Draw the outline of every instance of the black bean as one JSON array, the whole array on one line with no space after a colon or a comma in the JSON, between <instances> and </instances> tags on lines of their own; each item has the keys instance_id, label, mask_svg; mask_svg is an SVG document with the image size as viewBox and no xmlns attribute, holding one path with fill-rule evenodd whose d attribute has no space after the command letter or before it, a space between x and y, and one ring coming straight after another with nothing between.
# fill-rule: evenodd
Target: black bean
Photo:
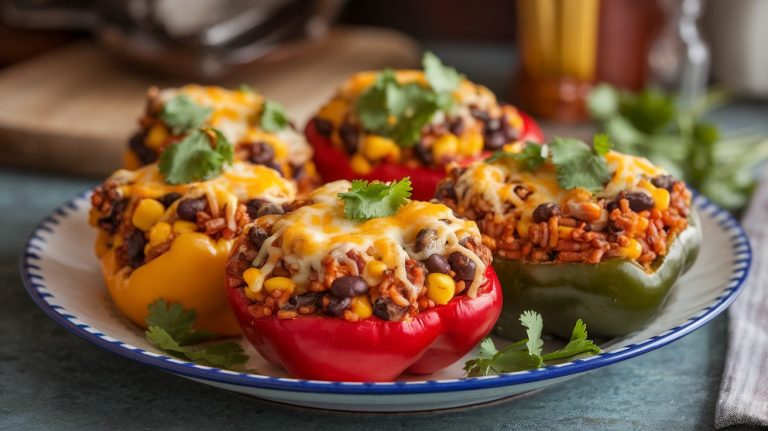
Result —
<instances>
[{"instance_id":1,"label":"black bean","mask_svg":"<svg viewBox=\"0 0 768 431\"><path fill-rule=\"evenodd\" d=\"M147 132L145 131L140 131L131 137L129 141L129 147L135 154L142 165L150 164L156 161L158 157L157 153L145 144L145 140Z\"/></svg>"},{"instance_id":2,"label":"black bean","mask_svg":"<svg viewBox=\"0 0 768 431\"><path fill-rule=\"evenodd\" d=\"M357 151L359 143L359 129L355 126L351 124L347 123L343 123L339 129L339 136L346 151L350 154L355 154Z\"/></svg>"},{"instance_id":3,"label":"black bean","mask_svg":"<svg viewBox=\"0 0 768 431\"><path fill-rule=\"evenodd\" d=\"M447 260L443 257L437 254L433 254L427 258L424 262L425 267L429 273L440 273L447 274L451 269L449 264Z\"/></svg>"},{"instance_id":4,"label":"black bean","mask_svg":"<svg viewBox=\"0 0 768 431\"><path fill-rule=\"evenodd\" d=\"M439 200L448 199L456 200L457 198L456 193L454 188L454 184L448 181L443 181L439 183L434 197Z\"/></svg>"},{"instance_id":5,"label":"black bean","mask_svg":"<svg viewBox=\"0 0 768 431\"><path fill-rule=\"evenodd\" d=\"M295 180L299 180L307 176L307 173L304 165L300 164L296 165L292 164L291 166L292 170L292 175Z\"/></svg>"},{"instance_id":6,"label":"black bean","mask_svg":"<svg viewBox=\"0 0 768 431\"><path fill-rule=\"evenodd\" d=\"M485 140L484 146L487 150L494 151L501 149L507 142L503 132L499 131L495 131L485 135Z\"/></svg>"},{"instance_id":7,"label":"black bean","mask_svg":"<svg viewBox=\"0 0 768 431\"><path fill-rule=\"evenodd\" d=\"M338 317L342 316L344 312L351 304L351 298L347 297L343 298L334 296L332 295L328 295L328 303L326 308L324 311L329 314Z\"/></svg>"},{"instance_id":8,"label":"black bean","mask_svg":"<svg viewBox=\"0 0 768 431\"><path fill-rule=\"evenodd\" d=\"M264 166L268 167L277 171L280 175L284 177L285 175L283 171L283 169L280 165L273 161L269 161L271 162L264 163Z\"/></svg>"},{"instance_id":9,"label":"black bean","mask_svg":"<svg viewBox=\"0 0 768 431\"><path fill-rule=\"evenodd\" d=\"M519 130L512 127L506 115L504 115L501 120L501 129L507 141L516 141L519 137Z\"/></svg>"},{"instance_id":10,"label":"black bean","mask_svg":"<svg viewBox=\"0 0 768 431\"><path fill-rule=\"evenodd\" d=\"M452 252L448 259L451 268L455 274L454 279L459 280L470 281L474 280L476 269L476 264L464 254L460 252Z\"/></svg>"},{"instance_id":11,"label":"black bean","mask_svg":"<svg viewBox=\"0 0 768 431\"><path fill-rule=\"evenodd\" d=\"M196 214L200 211L204 211L207 206L207 200L204 196L199 198L182 200L177 207L177 214L180 219L188 221L196 221Z\"/></svg>"},{"instance_id":12,"label":"black bean","mask_svg":"<svg viewBox=\"0 0 768 431\"><path fill-rule=\"evenodd\" d=\"M457 117L449 123L449 131L453 134L457 136L461 135L463 132L465 127L464 126L464 122L462 118L461 117Z\"/></svg>"},{"instance_id":13,"label":"black bean","mask_svg":"<svg viewBox=\"0 0 768 431\"><path fill-rule=\"evenodd\" d=\"M144 259L144 250L146 242L143 232L139 230L133 230L127 237L125 241L125 248L128 265L135 269L143 263Z\"/></svg>"},{"instance_id":14,"label":"black bean","mask_svg":"<svg viewBox=\"0 0 768 431\"><path fill-rule=\"evenodd\" d=\"M544 203L537 206L532 215L534 222L538 223L542 222L546 222L552 217L556 216L560 216L562 212L560 206L554 203Z\"/></svg>"},{"instance_id":15,"label":"black bean","mask_svg":"<svg viewBox=\"0 0 768 431\"><path fill-rule=\"evenodd\" d=\"M251 148L250 161L256 164L267 164L273 161L275 154L274 150L271 145L264 142L257 142L252 144Z\"/></svg>"},{"instance_id":16,"label":"black bean","mask_svg":"<svg viewBox=\"0 0 768 431\"><path fill-rule=\"evenodd\" d=\"M654 207L655 203L652 197L647 193L639 191L634 192L629 192L625 193L624 197L628 200L630 209L633 211L638 212L651 209Z\"/></svg>"},{"instance_id":17,"label":"black bean","mask_svg":"<svg viewBox=\"0 0 768 431\"><path fill-rule=\"evenodd\" d=\"M267 232L262 228L258 226L253 226L248 232L248 237L250 241L253 246L257 250L261 248L264 242L269 236Z\"/></svg>"},{"instance_id":18,"label":"black bean","mask_svg":"<svg viewBox=\"0 0 768 431\"><path fill-rule=\"evenodd\" d=\"M260 207L257 212L257 217L261 217L261 216L274 214L279 215L283 215L284 211L282 206L271 203L266 203Z\"/></svg>"},{"instance_id":19,"label":"black bean","mask_svg":"<svg viewBox=\"0 0 768 431\"><path fill-rule=\"evenodd\" d=\"M486 134L490 134L499 131L501 128L501 122L499 119L493 118L494 119L490 119L485 123L484 128L484 133Z\"/></svg>"},{"instance_id":20,"label":"black bean","mask_svg":"<svg viewBox=\"0 0 768 431\"><path fill-rule=\"evenodd\" d=\"M342 276L334 280L331 285L331 292L334 296L342 298L347 298L365 294L368 292L369 288L363 278L358 276Z\"/></svg>"},{"instance_id":21,"label":"black bean","mask_svg":"<svg viewBox=\"0 0 768 431\"><path fill-rule=\"evenodd\" d=\"M480 109L475 106L471 106L473 107L470 107L470 113L473 117L485 122L489 120L490 116L487 112Z\"/></svg>"},{"instance_id":22,"label":"black bean","mask_svg":"<svg viewBox=\"0 0 768 431\"><path fill-rule=\"evenodd\" d=\"M245 204L247 212L250 218L254 219L258 217L258 210L265 204L269 202L261 199L252 199Z\"/></svg>"},{"instance_id":23,"label":"black bean","mask_svg":"<svg viewBox=\"0 0 768 431\"><path fill-rule=\"evenodd\" d=\"M320 307L323 293L317 292L312 292L299 295L291 296L288 301L280 310L295 310L300 307L307 306L311 306Z\"/></svg>"},{"instance_id":24,"label":"black bean","mask_svg":"<svg viewBox=\"0 0 768 431\"><path fill-rule=\"evenodd\" d=\"M165 194L159 198L158 199L158 200L163 206L167 208L171 205L182 196L180 193L172 192Z\"/></svg>"},{"instance_id":25,"label":"black bean","mask_svg":"<svg viewBox=\"0 0 768 431\"><path fill-rule=\"evenodd\" d=\"M432 248L437 241L438 235L436 231L432 229L427 228L420 230L417 234L414 246L414 252L419 253L429 248Z\"/></svg>"},{"instance_id":26,"label":"black bean","mask_svg":"<svg viewBox=\"0 0 768 431\"><path fill-rule=\"evenodd\" d=\"M119 201L114 201L109 214L98 219L98 226L112 234L116 233L121 223L122 215L127 205L128 201L127 198Z\"/></svg>"},{"instance_id":27,"label":"black bean","mask_svg":"<svg viewBox=\"0 0 768 431\"><path fill-rule=\"evenodd\" d=\"M314 126L316 131L321 135L326 137L330 136L333 130L333 126L331 122L317 117L314 117Z\"/></svg>"},{"instance_id":28,"label":"black bean","mask_svg":"<svg viewBox=\"0 0 768 431\"><path fill-rule=\"evenodd\" d=\"M430 149L425 146L423 141L419 141L415 147L414 146L414 151L418 159L425 165L431 165L433 162L433 155Z\"/></svg>"},{"instance_id":29,"label":"black bean","mask_svg":"<svg viewBox=\"0 0 768 431\"><path fill-rule=\"evenodd\" d=\"M396 304L389 298L380 297L374 301L373 308L373 314L383 320L388 321L396 321L400 320L407 309Z\"/></svg>"},{"instance_id":30,"label":"black bean","mask_svg":"<svg viewBox=\"0 0 768 431\"><path fill-rule=\"evenodd\" d=\"M676 179L671 175L661 175L652 179L651 181L654 186L665 189L671 192L676 181Z\"/></svg>"}]
</instances>

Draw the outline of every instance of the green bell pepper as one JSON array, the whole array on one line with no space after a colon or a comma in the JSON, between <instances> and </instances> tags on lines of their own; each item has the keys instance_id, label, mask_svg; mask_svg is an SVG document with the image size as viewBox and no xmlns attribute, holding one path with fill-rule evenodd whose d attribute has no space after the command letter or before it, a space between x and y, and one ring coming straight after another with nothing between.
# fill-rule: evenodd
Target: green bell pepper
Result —
<instances>
[{"instance_id":1,"label":"green bell pepper","mask_svg":"<svg viewBox=\"0 0 768 431\"><path fill-rule=\"evenodd\" d=\"M674 239L666 256L660 257L653 263L651 273L635 262L627 259L612 259L596 264L572 263L555 263L533 264L494 256L493 265L502 284L504 299L503 310L495 328L496 334L518 340L526 335L520 331L518 316L525 310L535 310L543 316L545 332L569 338L574 321L580 318L589 326L591 336L604 337L621 336L641 329L660 311L676 281L692 266L698 254L701 242L700 223L695 210L689 218L689 226Z\"/></svg>"}]
</instances>

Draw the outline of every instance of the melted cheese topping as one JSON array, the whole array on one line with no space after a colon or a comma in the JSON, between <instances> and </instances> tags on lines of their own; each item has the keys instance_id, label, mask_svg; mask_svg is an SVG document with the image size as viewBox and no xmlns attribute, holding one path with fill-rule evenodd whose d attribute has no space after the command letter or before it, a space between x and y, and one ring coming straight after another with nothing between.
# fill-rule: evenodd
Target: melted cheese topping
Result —
<instances>
[{"instance_id":1,"label":"melted cheese topping","mask_svg":"<svg viewBox=\"0 0 768 431\"><path fill-rule=\"evenodd\" d=\"M312 150L306 141L303 135L292 128L287 127L275 133L268 133L260 128L260 118L264 102L264 97L252 91L230 90L215 86L204 86L192 84L177 88L170 88L162 90L159 96L160 100L164 103L180 95L186 95L199 105L212 108L213 112L207 124L221 131L231 143L263 141L272 146L275 150L277 160L287 160L294 165L301 165L312 158Z\"/></svg>"},{"instance_id":2,"label":"melted cheese topping","mask_svg":"<svg viewBox=\"0 0 768 431\"><path fill-rule=\"evenodd\" d=\"M534 210L538 205L551 202L562 205L575 193L585 189L564 190L558 185L556 172L550 164L546 164L535 172L523 171L515 161L503 159L493 163L478 162L469 167L459 178L456 183L456 191L459 205L465 207L472 205L472 197L477 196L490 205L493 213L504 214L511 208L519 210L524 218L530 219ZM600 198L612 199L622 191L632 191L640 189L640 182L645 178L652 178L666 173L664 170L652 164L646 158L631 156L611 151L605 156L612 178L603 189L594 194ZM515 188L522 185L529 189L532 193L524 200L515 193ZM520 152L521 146L514 146L506 149L512 152Z\"/></svg>"},{"instance_id":3,"label":"melted cheese topping","mask_svg":"<svg viewBox=\"0 0 768 431\"><path fill-rule=\"evenodd\" d=\"M343 203L337 195L348 190L350 185L349 181L338 181L325 185L308 196L311 203L283 216L274 223L271 236L266 240L252 266L261 267L260 278L251 286L260 289L266 275L270 274L281 258L288 267L299 269L292 277L301 290L309 284L311 271L316 271L322 279L324 272L323 260L328 256L343 264L348 263L353 275L359 275L356 263L347 256L347 252L354 251L361 256L366 263L374 259L380 260L394 271L394 275L406 288L412 302L417 298L420 287L411 283L406 272L405 262L409 259L423 260L435 253L445 255L458 251L468 256L477 266L475 279L466 293L473 298L484 279L485 266L478 256L458 242L470 235L480 241L480 234L475 222L457 218L449 208L440 204L412 201L402 206L394 215L360 222L347 219L344 215ZM413 246L419 231L426 228L433 229L437 234L437 240L419 253L413 252Z\"/></svg>"}]
</instances>

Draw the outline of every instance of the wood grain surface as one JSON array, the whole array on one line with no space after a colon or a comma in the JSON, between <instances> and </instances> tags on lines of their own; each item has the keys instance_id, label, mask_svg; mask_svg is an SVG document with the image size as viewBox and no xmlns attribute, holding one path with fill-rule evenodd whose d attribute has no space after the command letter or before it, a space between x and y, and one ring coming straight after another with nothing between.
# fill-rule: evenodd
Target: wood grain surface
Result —
<instances>
[{"instance_id":1,"label":"wood grain surface","mask_svg":"<svg viewBox=\"0 0 768 431\"><path fill-rule=\"evenodd\" d=\"M119 167L121 154L128 138L135 129L137 120L143 109L144 95L149 86L177 86L186 82L154 75L121 61L93 42L81 42L43 55L0 71L0 163L103 176ZM418 64L420 49L414 41L403 35L389 30L366 28L336 29L323 39L286 45L253 64L243 68L215 84L233 87L246 83L284 105L299 128L319 106L349 74L357 71L387 67L411 67Z\"/></svg>"}]
</instances>

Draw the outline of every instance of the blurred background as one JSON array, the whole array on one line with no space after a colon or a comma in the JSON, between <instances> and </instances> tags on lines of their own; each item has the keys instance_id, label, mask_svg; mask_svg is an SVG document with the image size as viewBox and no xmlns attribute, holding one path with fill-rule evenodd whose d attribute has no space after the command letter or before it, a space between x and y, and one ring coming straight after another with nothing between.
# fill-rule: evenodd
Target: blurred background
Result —
<instances>
[{"instance_id":1,"label":"blurred background","mask_svg":"<svg viewBox=\"0 0 768 431\"><path fill-rule=\"evenodd\" d=\"M469 2L458 0L349 0L0 0L0 163L87 174L104 174L118 167L121 152L142 111L145 92L150 85L173 86L195 81L236 87L244 83L283 103L297 124L302 124L350 72L387 67L417 67L424 48L432 51L472 79L491 88L500 98L513 103L540 119L547 135L575 135L587 139L597 131L606 131L620 150L642 154L665 166L729 208L742 208L754 185L755 168L768 154L767 142L768 54L763 45L768 38L768 0L488 0Z\"/></svg>"}]
</instances>

